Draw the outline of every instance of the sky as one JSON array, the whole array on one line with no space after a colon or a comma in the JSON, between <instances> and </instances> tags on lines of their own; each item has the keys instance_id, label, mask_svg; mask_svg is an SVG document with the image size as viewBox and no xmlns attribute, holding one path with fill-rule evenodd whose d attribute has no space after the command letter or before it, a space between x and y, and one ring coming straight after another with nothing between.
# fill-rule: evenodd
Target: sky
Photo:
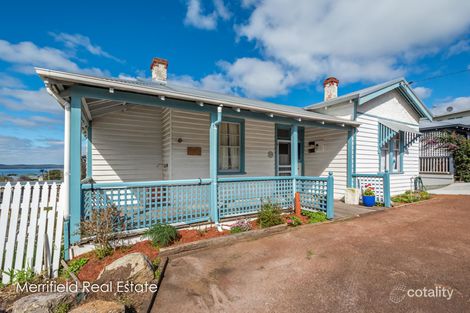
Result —
<instances>
[{"instance_id":1,"label":"sky","mask_svg":"<svg viewBox=\"0 0 470 313\"><path fill-rule=\"evenodd\" d=\"M14 164L63 163L63 113L58 105L45 91L43 83L34 72L34 66L102 76L149 79L149 67L153 56L169 60L169 80L184 85L295 106L303 106L321 101L323 97L322 82L328 75L339 78L339 95L402 76L406 77L426 105L438 113L450 105L461 108L470 106L470 1L466 0L383 0L379 1L321 0L238 0L177 0L173 1L140 1L128 2L86 1L72 2L6 1L0 13L0 164Z\"/></svg>"}]
</instances>

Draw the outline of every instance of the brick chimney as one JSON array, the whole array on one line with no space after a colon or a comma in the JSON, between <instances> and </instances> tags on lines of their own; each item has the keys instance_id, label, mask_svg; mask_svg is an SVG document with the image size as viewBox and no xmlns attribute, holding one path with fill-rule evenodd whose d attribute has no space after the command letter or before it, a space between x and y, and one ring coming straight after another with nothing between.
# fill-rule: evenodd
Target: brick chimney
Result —
<instances>
[{"instance_id":1,"label":"brick chimney","mask_svg":"<svg viewBox=\"0 0 470 313\"><path fill-rule=\"evenodd\" d=\"M326 79L325 80L323 84L324 86L324 101L327 101L336 98L338 95L338 88L339 80L334 77L330 77Z\"/></svg>"},{"instance_id":2,"label":"brick chimney","mask_svg":"<svg viewBox=\"0 0 470 313\"><path fill-rule=\"evenodd\" d=\"M164 84L166 84L167 79L167 75L168 61L164 59L158 58L153 58L150 68L151 68L152 78L153 82L158 82Z\"/></svg>"}]
</instances>

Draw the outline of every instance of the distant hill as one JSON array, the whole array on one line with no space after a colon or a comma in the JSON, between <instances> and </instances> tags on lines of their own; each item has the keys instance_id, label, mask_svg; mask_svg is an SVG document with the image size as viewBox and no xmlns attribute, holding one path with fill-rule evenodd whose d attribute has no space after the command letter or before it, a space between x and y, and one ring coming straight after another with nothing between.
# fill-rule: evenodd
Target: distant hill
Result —
<instances>
[{"instance_id":1,"label":"distant hill","mask_svg":"<svg viewBox=\"0 0 470 313\"><path fill-rule=\"evenodd\" d=\"M12 165L0 164L0 169L48 169L52 168L54 169L63 167L63 165L57 164L14 164Z\"/></svg>"}]
</instances>

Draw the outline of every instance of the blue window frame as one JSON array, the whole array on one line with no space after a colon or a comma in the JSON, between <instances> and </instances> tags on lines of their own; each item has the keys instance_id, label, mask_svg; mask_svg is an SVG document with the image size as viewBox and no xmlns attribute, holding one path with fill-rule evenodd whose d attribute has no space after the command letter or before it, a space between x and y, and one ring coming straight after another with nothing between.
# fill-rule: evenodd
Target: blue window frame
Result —
<instances>
[{"instance_id":1,"label":"blue window frame","mask_svg":"<svg viewBox=\"0 0 470 313\"><path fill-rule=\"evenodd\" d=\"M403 132L400 131L393 136L390 140L383 145L380 151L380 160L379 171L383 173L386 169L391 173L403 173L403 166L404 144L404 139Z\"/></svg>"},{"instance_id":2,"label":"blue window frame","mask_svg":"<svg viewBox=\"0 0 470 313\"><path fill-rule=\"evenodd\" d=\"M245 123L243 119L240 119L228 117L224 117L219 127L218 132L218 174L224 175L233 174L245 174Z\"/></svg>"}]
</instances>

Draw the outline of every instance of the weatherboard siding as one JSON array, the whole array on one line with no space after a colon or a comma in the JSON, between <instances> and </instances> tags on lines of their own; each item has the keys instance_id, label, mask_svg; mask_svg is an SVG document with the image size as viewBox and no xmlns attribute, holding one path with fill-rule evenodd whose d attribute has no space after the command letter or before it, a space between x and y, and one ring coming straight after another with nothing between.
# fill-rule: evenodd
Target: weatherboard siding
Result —
<instances>
[{"instance_id":1,"label":"weatherboard siding","mask_svg":"<svg viewBox=\"0 0 470 313\"><path fill-rule=\"evenodd\" d=\"M172 179L209 178L209 139L210 117L208 113L193 112L178 110L172 110L171 115L171 160L169 167ZM230 176L274 176L275 172L274 157L268 157L269 151L275 152L275 123L246 119L245 122L245 170L246 174ZM187 147L201 147L201 156L187 156ZM181 144L177 141L181 138Z\"/></svg>"},{"instance_id":2,"label":"weatherboard siding","mask_svg":"<svg viewBox=\"0 0 470 313\"><path fill-rule=\"evenodd\" d=\"M396 91L391 91L369 101L358 107L358 112L376 116L382 117L386 119L392 119L402 123L411 124L418 126L419 122L419 116L417 112L410 106L403 96Z\"/></svg>"},{"instance_id":3,"label":"weatherboard siding","mask_svg":"<svg viewBox=\"0 0 470 313\"><path fill-rule=\"evenodd\" d=\"M187 111L172 109L171 116L171 161L169 165L170 169L170 179L175 180L182 179L205 178L209 178L209 139L210 117L209 113L204 113ZM201 147L201 155L187 155L187 147ZM181 142L177 142L179 138Z\"/></svg>"},{"instance_id":4,"label":"weatherboard siding","mask_svg":"<svg viewBox=\"0 0 470 313\"><path fill-rule=\"evenodd\" d=\"M357 121L361 123L357 133L356 162L356 173L377 173L379 169L378 138L378 119L375 117L364 115L358 115ZM412 178L417 176L419 173L419 143L415 142L405 150L403 158L403 173L392 173L390 176L391 194L394 195L399 194L411 189ZM382 112L375 112L378 114L387 114L387 109ZM385 118L390 118L395 116L385 115L381 115Z\"/></svg>"},{"instance_id":5,"label":"weatherboard siding","mask_svg":"<svg viewBox=\"0 0 470 313\"><path fill-rule=\"evenodd\" d=\"M275 151L275 123L246 119L245 122L245 166L246 176L275 176L275 159L274 155ZM269 157L269 152L272 152L271 157Z\"/></svg>"},{"instance_id":6,"label":"weatherboard siding","mask_svg":"<svg viewBox=\"0 0 470 313\"><path fill-rule=\"evenodd\" d=\"M95 182L117 182L140 181L158 180L162 179L162 137L161 117L162 109L158 108L141 106L134 106L126 111L112 113L93 119L92 154L92 174Z\"/></svg>"},{"instance_id":7,"label":"weatherboard siding","mask_svg":"<svg viewBox=\"0 0 470 313\"><path fill-rule=\"evenodd\" d=\"M322 128L315 128L307 127L305 131L305 176L327 176L329 171L333 172L335 189L334 192L334 197L338 199L344 196L344 192L346 187L347 163L347 130L337 130ZM321 147L315 153L309 153L309 148L308 143L314 141L323 146L323 152Z\"/></svg>"}]
</instances>

